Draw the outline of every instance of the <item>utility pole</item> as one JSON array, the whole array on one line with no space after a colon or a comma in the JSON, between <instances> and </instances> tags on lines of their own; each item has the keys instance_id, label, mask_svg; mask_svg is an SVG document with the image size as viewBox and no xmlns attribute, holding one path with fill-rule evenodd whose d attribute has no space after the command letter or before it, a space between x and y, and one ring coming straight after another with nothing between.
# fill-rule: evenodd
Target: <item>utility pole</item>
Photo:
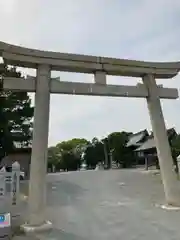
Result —
<instances>
[{"instance_id":1,"label":"utility pole","mask_svg":"<svg viewBox=\"0 0 180 240\"><path fill-rule=\"evenodd\" d=\"M105 167L107 170L108 166L108 154L106 144L105 142L103 145L104 146L104 150L105 162Z\"/></svg>"},{"instance_id":2,"label":"utility pole","mask_svg":"<svg viewBox=\"0 0 180 240\"><path fill-rule=\"evenodd\" d=\"M103 143L104 157L104 168L107 169L108 167L108 158L107 143L108 139L107 138L103 138L105 139L101 140L102 145Z\"/></svg>"},{"instance_id":3,"label":"utility pole","mask_svg":"<svg viewBox=\"0 0 180 240\"><path fill-rule=\"evenodd\" d=\"M110 169L112 169L113 155L113 153L115 149L111 149L109 154L110 156Z\"/></svg>"}]
</instances>

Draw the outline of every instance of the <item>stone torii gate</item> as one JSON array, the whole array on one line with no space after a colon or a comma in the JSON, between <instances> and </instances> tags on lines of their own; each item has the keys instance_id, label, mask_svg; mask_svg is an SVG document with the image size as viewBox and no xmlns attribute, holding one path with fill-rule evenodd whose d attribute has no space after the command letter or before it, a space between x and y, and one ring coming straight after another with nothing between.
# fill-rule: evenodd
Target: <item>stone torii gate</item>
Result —
<instances>
[{"instance_id":1,"label":"stone torii gate","mask_svg":"<svg viewBox=\"0 0 180 240\"><path fill-rule=\"evenodd\" d=\"M45 218L46 196L46 177L47 155L48 139L49 113L50 93L67 94L125 97L146 98L157 150L160 166L166 200L167 204L180 207L180 193L177 180L173 170L173 162L170 148L166 132L166 129L160 102L160 98L169 99L178 99L178 93L177 89L164 88L157 85L155 79L164 78L173 78L179 72L180 66L180 62L170 63L157 63L101 57L82 55L61 53L57 52L43 51L16 46L0 42L0 54L6 64L29 68L34 68L38 71L36 77L28 77L27 79L19 78L4 78L4 82L3 86L4 90L35 92L34 132L33 133L31 165L29 195L29 215L27 224L23 226L25 231L36 229L50 227L50 223ZM94 74L94 83L64 82L51 78L51 70ZM110 75L136 77L142 78L143 84L138 84L134 86L107 85L106 80L106 75Z\"/></svg>"}]
</instances>

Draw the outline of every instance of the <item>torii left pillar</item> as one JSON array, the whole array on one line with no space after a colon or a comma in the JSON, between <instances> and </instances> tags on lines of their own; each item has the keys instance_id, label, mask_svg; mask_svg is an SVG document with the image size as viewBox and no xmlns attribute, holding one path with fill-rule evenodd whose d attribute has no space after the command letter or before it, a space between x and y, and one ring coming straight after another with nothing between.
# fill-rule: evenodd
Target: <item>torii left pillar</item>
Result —
<instances>
[{"instance_id":1,"label":"torii left pillar","mask_svg":"<svg viewBox=\"0 0 180 240\"><path fill-rule=\"evenodd\" d=\"M46 183L47 161L48 138L49 126L49 119L50 97L50 79L51 71L50 66L46 65L39 65L37 69L36 85L35 102L34 120L33 133L32 150L31 161L30 173L29 194L29 206L28 219L27 224L23 225L22 227L25 232L32 232L40 230L44 230L52 226L51 222L46 221L45 217L46 199Z\"/></svg>"}]
</instances>

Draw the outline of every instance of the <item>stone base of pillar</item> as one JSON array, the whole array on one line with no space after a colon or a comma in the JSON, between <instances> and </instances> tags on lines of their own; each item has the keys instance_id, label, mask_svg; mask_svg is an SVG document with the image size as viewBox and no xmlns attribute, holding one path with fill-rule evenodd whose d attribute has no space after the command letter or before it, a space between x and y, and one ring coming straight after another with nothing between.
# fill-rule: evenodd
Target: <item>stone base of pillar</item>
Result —
<instances>
[{"instance_id":1,"label":"stone base of pillar","mask_svg":"<svg viewBox=\"0 0 180 240\"><path fill-rule=\"evenodd\" d=\"M26 223L22 225L21 226L20 228L23 232L28 233L32 233L39 232L48 231L52 229L52 227L53 227L51 222L49 221L44 222L43 224L39 225L31 225L27 223Z\"/></svg>"},{"instance_id":2,"label":"stone base of pillar","mask_svg":"<svg viewBox=\"0 0 180 240\"><path fill-rule=\"evenodd\" d=\"M179 211L180 211L180 207L178 207L166 204L167 205L161 205L161 208L165 210Z\"/></svg>"},{"instance_id":3,"label":"stone base of pillar","mask_svg":"<svg viewBox=\"0 0 180 240\"><path fill-rule=\"evenodd\" d=\"M180 211L180 207L171 205L169 204L160 204L162 205L158 204L155 204L155 208L156 207L160 208L164 210L176 211Z\"/></svg>"}]
</instances>

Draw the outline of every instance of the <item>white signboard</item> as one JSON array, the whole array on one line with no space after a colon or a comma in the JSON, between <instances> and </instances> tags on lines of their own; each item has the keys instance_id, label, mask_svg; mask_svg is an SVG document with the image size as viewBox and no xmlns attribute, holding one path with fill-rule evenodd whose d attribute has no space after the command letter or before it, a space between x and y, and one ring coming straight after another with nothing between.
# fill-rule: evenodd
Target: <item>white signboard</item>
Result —
<instances>
[{"instance_id":1,"label":"white signboard","mask_svg":"<svg viewBox=\"0 0 180 240\"><path fill-rule=\"evenodd\" d=\"M0 214L0 228L10 227L11 225L11 218L10 213L6 213L4 214Z\"/></svg>"}]
</instances>

